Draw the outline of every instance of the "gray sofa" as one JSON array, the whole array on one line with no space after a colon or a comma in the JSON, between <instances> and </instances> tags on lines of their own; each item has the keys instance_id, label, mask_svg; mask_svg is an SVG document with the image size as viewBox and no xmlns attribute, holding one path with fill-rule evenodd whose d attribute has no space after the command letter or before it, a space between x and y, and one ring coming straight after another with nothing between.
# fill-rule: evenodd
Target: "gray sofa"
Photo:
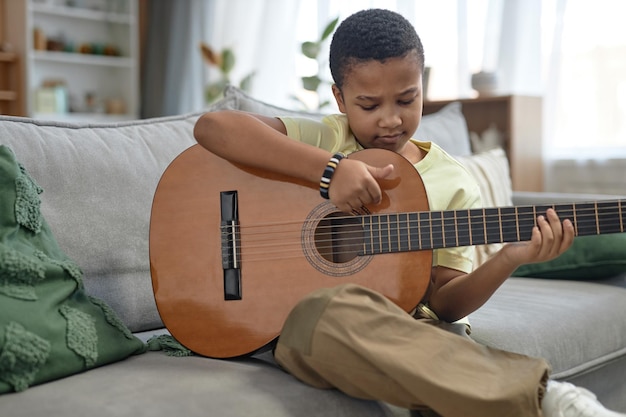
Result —
<instances>
[{"instance_id":1,"label":"gray sofa","mask_svg":"<svg viewBox=\"0 0 626 417\"><path fill-rule=\"evenodd\" d=\"M82 269L86 293L105 301L139 340L146 341L155 334L165 334L153 297L150 275L148 237L151 202L159 178L172 159L194 143L191 130L199 114L101 125L73 125L10 117L0 117L0 145L7 145L44 191L41 195L41 210L61 248ZM99 367L31 387L20 392L0 395L0 416L61 416L65 415L128 416L133 415L178 416L406 416L411 412L384 403L354 399L334 390L318 390L302 384L278 368L269 352L241 359L217 360L194 355L179 357L158 350L135 354ZM545 279L512 277L502 286L486 305L470 317L473 329L472 337L480 343L547 359L553 367L553 377L590 388L609 407L626 413L626 273L600 278L591 275L586 279ZM270 114L284 113L281 109L265 105L235 91L229 91L223 100L205 111L226 108L260 111ZM549 195L541 193L514 193L514 204L532 204L601 198L605 196ZM0 332L0 359L4 336Z\"/></svg>"}]
</instances>

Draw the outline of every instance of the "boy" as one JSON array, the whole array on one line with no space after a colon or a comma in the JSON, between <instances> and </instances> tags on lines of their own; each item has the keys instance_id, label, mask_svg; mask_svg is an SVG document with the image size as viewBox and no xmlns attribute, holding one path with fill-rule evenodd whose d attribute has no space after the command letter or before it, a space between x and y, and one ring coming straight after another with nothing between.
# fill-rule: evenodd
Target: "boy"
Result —
<instances>
[{"instance_id":1,"label":"boy","mask_svg":"<svg viewBox=\"0 0 626 417\"><path fill-rule=\"evenodd\" d=\"M303 299L293 310L285 323L275 349L275 358L282 367L304 382L320 388L336 388L356 397L381 400L411 409L431 410L443 416L553 416L620 416L603 408L588 391L564 383L548 382L549 368L545 361L488 348L441 328L463 318L480 307L520 264L554 259L571 245L574 235L573 224L568 220L560 221L553 209L538 217L531 241L507 245L487 262L472 270L472 247L434 250L430 287L414 318L380 294L352 283L316 291ZM343 156L363 148L382 148L396 152L410 161L422 177L431 211L477 207L481 204L478 188L464 168L435 144L412 139L421 119L424 58L421 42L412 25L397 13L377 9L358 12L341 23L333 37L330 50L330 66L334 81L332 90L341 114L326 117L322 123L294 118L271 118L237 112L207 113L198 120L194 132L197 141L210 151L229 160L299 178L320 185L320 197L329 198L343 213L360 212L364 206L381 202L381 190L377 181L389 177L395 168L391 165L379 168Z\"/></svg>"}]
</instances>

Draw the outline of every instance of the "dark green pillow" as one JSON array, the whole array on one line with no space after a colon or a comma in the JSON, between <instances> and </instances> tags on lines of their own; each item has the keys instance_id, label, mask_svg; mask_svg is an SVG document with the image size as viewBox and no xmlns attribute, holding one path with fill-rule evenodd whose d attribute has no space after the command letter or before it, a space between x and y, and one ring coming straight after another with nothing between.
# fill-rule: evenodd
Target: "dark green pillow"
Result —
<instances>
[{"instance_id":1,"label":"dark green pillow","mask_svg":"<svg viewBox=\"0 0 626 417\"><path fill-rule=\"evenodd\" d=\"M0 393L24 390L30 386L60 378L122 359L145 350L145 345L131 333L107 304L84 293L81 269L62 252L40 211L40 188L16 160L14 154L8 147L0 145Z\"/></svg>"},{"instance_id":2,"label":"dark green pillow","mask_svg":"<svg viewBox=\"0 0 626 417\"><path fill-rule=\"evenodd\" d=\"M546 262L524 265L519 268L511 275L521 277L528 277L585 280L602 279L611 277L626 271L626 233L615 234L595 235L577 237L570 248L558 258Z\"/></svg>"}]
</instances>

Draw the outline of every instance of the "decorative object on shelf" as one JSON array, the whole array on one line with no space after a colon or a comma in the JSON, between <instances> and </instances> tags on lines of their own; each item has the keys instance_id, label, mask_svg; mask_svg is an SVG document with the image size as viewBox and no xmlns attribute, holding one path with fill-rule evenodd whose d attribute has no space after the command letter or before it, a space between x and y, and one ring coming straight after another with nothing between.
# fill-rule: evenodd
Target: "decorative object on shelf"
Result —
<instances>
[{"instance_id":1,"label":"decorative object on shelf","mask_svg":"<svg viewBox=\"0 0 626 417\"><path fill-rule=\"evenodd\" d=\"M496 72L479 71L481 72L475 73L471 76L471 84L472 88L478 92L479 96L491 96L496 95L498 87L498 76Z\"/></svg>"},{"instance_id":2,"label":"decorative object on shelf","mask_svg":"<svg viewBox=\"0 0 626 417\"><path fill-rule=\"evenodd\" d=\"M235 65L236 61L235 55L233 50L229 48L224 48L218 53L205 43L201 42L200 47L203 59L211 67L218 68L219 74L219 79L208 84L205 91L206 101L211 103L222 97L224 89L231 84L231 80L230 75ZM252 83L252 79L255 73L253 71L244 77L238 84L239 88L245 91L249 91Z\"/></svg>"},{"instance_id":3,"label":"decorative object on shelf","mask_svg":"<svg viewBox=\"0 0 626 417\"><path fill-rule=\"evenodd\" d=\"M64 80L45 80L42 84L40 88L36 90L35 96L35 111L39 113L49 113L62 114L67 113L69 109L68 100L68 90Z\"/></svg>"},{"instance_id":4,"label":"decorative object on shelf","mask_svg":"<svg viewBox=\"0 0 626 417\"><path fill-rule=\"evenodd\" d=\"M36 50L40 50L40 51L48 49L47 48L47 37L41 28L37 27L35 27L33 33L33 48Z\"/></svg>"},{"instance_id":5,"label":"decorative object on shelf","mask_svg":"<svg viewBox=\"0 0 626 417\"><path fill-rule=\"evenodd\" d=\"M291 96L303 105L305 109L312 110L319 110L329 105L331 103L327 100L320 103L318 89L323 83L330 84L330 82L323 80L321 76L322 70L325 66L320 60L319 56L324 42L334 31L339 20L339 16L328 23L317 41L306 41L301 44L301 52L305 57L315 61L317 64L318 71L315 75L309 76L301 77L303 89L313 92L318 96L317 108L310 109L306 102L295 95Z\"/></svg>"},{"instance_id":6,"label":"decorative object on shelf","mask_svg":"<svg viewBox=\"0 0 626 417\"><path fill-rule=\"evenodd\" d=\"M123 98L119 97L113 97L115 98L110 98L105 101L105 110L107 114L117 115L121 115L126 113L127 109L126 108L126 104Z\"/></svg>"}]
</instances>

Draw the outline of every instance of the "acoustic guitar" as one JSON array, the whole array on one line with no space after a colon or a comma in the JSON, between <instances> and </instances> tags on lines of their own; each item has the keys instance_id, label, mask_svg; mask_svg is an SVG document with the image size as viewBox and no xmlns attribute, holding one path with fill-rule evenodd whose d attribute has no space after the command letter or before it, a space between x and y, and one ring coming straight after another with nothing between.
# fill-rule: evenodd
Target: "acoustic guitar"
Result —
<instances>
[{"instance_id":1,"label":"acoustic guitar","mask_svg":"<svg viewBox=\"0 0 626 417\"><path fill-rule=\"evenodd\" d=\"M383 199L380 204L366 208L367 214L340 213L333 204L320 198L317 186L292 178L232 163L215 155L196 144L180 154L165 171L156 190L152 207L149 239L151 275L157 308L166 327L177 340L195 353L214 358L228 358L251 354L266 345L277 337L289 312L302 297L316 289L351 282L379 291L406 311L412 310L425 294L430 277L433 249L529 240L538 215L553 206L561 216L573 220L577 235L624 232L626 208L622 200L538 206L499 207L430 212L422 180L412 165L403 157L390 151L371 149L353 153L349 157L374 166L395 165L394 177L381 181Z\"/></svg>"}]
</instances>

